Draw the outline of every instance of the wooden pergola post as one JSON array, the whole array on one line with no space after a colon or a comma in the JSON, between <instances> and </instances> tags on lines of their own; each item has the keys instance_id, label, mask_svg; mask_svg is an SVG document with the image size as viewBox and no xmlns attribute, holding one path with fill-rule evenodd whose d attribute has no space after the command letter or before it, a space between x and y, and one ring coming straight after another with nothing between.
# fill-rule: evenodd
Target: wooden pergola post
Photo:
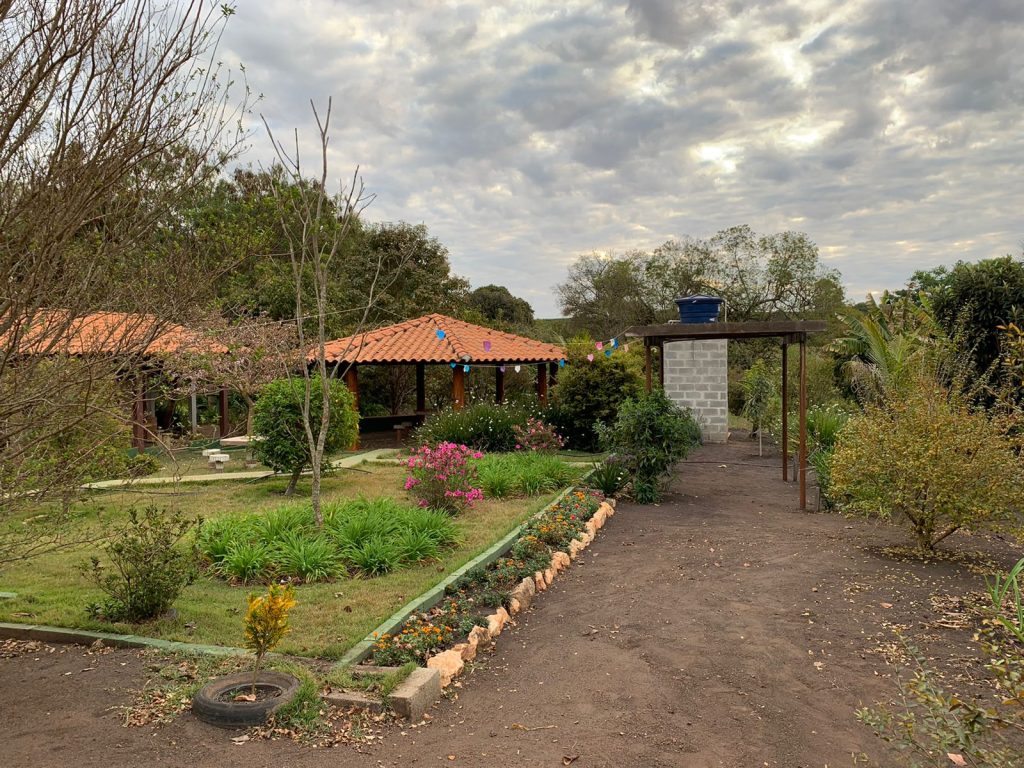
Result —
<instances>
[{"instance_id":1,"label":"wooden pergola post","mask_svg":"<svg viewBox=\"0 0 1024 768\"><path fill-rule=\"evenodd\" d=\"M359 393L357 367L354 363L349 365L343 376L344 382L352 395L355 410L358 412L359 408Z\"/></svg>"},{"instance_id":2,"label":"wooden pergola post","mask_svg":"<svg viewBox=\"0 0 1024 768\"><path fill-rule=\"evenodd\" d=\"M452 394L453 406L455 410L461 410L465 404L465 373L462 365L458 365L453 369Z\"/></svg>"},{"instance_id":3,"label":"wooden pergola post","mask_svg":"<svg viewBox=\"0 0 1024 768\"><path fill-rule=\"evenodd\" d=\"M659 340L658 347L659 387L664 391L665 375L665 365L664 342Z\"/></svg>"},{"instance_id":4,"label":"wooden pergola post","mask_svg":"<svg viewBox=\"0 0 1024 768\"><path fill-rule=\"evenodd\" d=\"M425 391L425 363L420 362L416 364L416 410L418 414L422 414L426 412Z\"/></svg>"},{"instance_id":5,"label":"wooden pergola post","mask_svg":"<svg viewBox=\"0 0 1024 768\"><path fill-rule=\"evenodd\" d=\"M650 340L645 337L644 340L644 359L645 381L645 389L648 394L652 391L652 353Z\"/></svg>"},{"instance_id":6,"label":"wooden pergola post","mask_svg":"<svg viewBox=\"0 0 1024 768\"><path fill-rule=\"evenodd\" d=\"M505 376L501 366L495 367L495 403L500 404L504 403L505 393Z\"/></svg>"},{"instance_id":7,"label":"wooden pergola post","mask_svg":"<svg viewBox=\"0 0 1024 768\"><path fill-rule=\"evenodd\" d=\"M546 363L541 363L537 365L537 382L536 386L539 403L543 406L547 406L548 396L548 378L547 371L548 367Z\"/></svg>"},{"instance_id":8,"label":"wooden pergola post","mask_svg":"<svg viewBox=\"0 0 1024 768\"><path fill-rule=\"evenodd\" d=\"M807 504L806 482L807 468L806 422L807 410L807 367L806 334L801 334L799 344L799 473L800 501L800 509L806 512Z\"/></svg>"},{"instance_id":9,"label":"wooden pergola post","mask_svg":"<svg viewBox=\"0 0 1024 768\"><path fill-rule=\"evenodd\" d=\"M558 363L552 361L549 365L549 384L553 386L557 383L557 376L559 368Z\"/></svg>"},{"instance_id":10,"label":"wooden pergola post","mask_svg":"<svg viewBox=\"0 0 1024 768\"><path fill-rule=\"evenodd\" d=\"M782 399L782 432L781 439L782 461L782 480L788 481L789 448L788 443L788 410L789 406L788 389L788 340L784 337L782 343L782 369L781 373L782 383L781 395Z\"/></svg>"},{"instance_id":11,"label":"wooden pergola post","mask_svg":"<svg viewBox=\"0 0 1024 768\"><path fill-rule=\"evenodd\" d=\"M219 392L219 435L222 439L227 436L230 428L228 417L228 392L226 388L221 388Z\"/></svg>"}]
</instances>

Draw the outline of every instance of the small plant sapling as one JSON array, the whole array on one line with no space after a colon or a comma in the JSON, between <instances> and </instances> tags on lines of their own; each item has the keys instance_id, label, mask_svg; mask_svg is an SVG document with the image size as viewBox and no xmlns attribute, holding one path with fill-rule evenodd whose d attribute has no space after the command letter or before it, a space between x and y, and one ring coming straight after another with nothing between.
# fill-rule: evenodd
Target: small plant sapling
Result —
<instances>
[{"instance_id":1,"label":"small plant sapling","mask_svg":"<svg viewBox=\"0 0 1024 768\"><path fill-rule=\"evenodd\" d=\"M244 622L244 646L255 654L255 659L251 695L255 701L257 680L265 655L274 649L291 629L289 625L289 612L296 604L292 587L273 584L268 588L268 592L262 595L250 594Z\"/></svg>"}]
</instances>

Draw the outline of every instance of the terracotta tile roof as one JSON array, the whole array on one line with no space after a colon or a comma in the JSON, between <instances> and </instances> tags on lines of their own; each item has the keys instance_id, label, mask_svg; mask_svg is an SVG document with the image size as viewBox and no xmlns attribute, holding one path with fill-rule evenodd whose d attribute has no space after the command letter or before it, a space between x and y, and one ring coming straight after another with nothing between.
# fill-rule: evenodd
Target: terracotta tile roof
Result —
<instances>
[{"instance_id":1,"label":"terracotta tile roof","mask_svg":"<svg viewBox=\"0 0 1024 768\"><path fill-rule=\"evenodd\" d=\"M229 350L222 344L204 337L201 333L176 324L160 323L154 315L113 312L95 312L70 319L66 310L43 310L33 314L20 336L19 346L21 354L58 354L77 355L100 354L135 354L156 355L190 350L214 353L225 353ZM6 338L0 338L0 345L6 344Z\"/></svg>"},{"instance_id":2,"label":"terracotta tile roof","mask_svg":"<svg viewBox=\"0 0 1024 768\"><path fill-rule=\"evenodd\" d=\"M434 313L383 328L328 342L326 348L328 362L384 363L511 363L554 362L563 358L566 352L561 347L510 333L505 333ZM439 338L438 330L444 331L444 338ZM310 360L315 359L315 352L310 352ZM489 343L489 351L485 347L485 342Z\"/></svg>"}]
</instances>

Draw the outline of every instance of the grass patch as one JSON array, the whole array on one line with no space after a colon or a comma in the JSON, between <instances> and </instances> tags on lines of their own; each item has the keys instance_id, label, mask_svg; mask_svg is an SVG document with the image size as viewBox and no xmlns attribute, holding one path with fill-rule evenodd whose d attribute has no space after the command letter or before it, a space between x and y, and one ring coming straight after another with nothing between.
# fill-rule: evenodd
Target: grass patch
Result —
<instances>
[{"instance_id":1,"label":"grass patch","mask_svg":"<svg viewBox=\"0 0 1024 768\"><path fill-rule=\"evenodd\" d=\"M577 482L586 470L579 465L567 463L555 455L525 451L515 453L489 454L475 463L485 498L527 497L555 491Z\"/></svg>"},{"instance_id":2,"label":"grass patch","mask_svg":"<svg viewBox=\"0 0 1024 768\"><path fill-rule=\"evenodd\" d=\"M378 695L386 703L392 692L419 666L414 662L408 662L393 671L383 674L367 674L353 675L348 668L334 668L327 675L326 682L333 687L348 690L357 690Z\"/></svg>"},{"instance_id":3,"label":"grass patch","mask_svg":"<svg viewBox=\"0 0 1024 768\"><path fill-rule=\"evenodd\" d=\"M550 501L554 493L524 500L484 499L453 520L460 544L441 552L435 561L418 563L373 579L344 576L333 582L304 584L295 588L298 603L291 616L292 631L277 650L284 654L338 658L399 608L491 545ZM142 635L177 641L238 647L242 641L242 621L249 589L232 585L211 574L200 577L175 603L176 615L140 625L103 623L87 616L84 606L102 599L102 594L79 575L75 568L97 550L95 544L44 555L27 562L12 564L0 573L0 591L18 592L18 597L0 602L0 621L44 624ZM241 517L243 513L262 514L283 508L285 478L254 481L200 483L91 492L76 507L78 533L100 537L109 527L124 524L127 508L154 503L175 508L214 523L226 517ZM406 472L400 466L364 466L359 470L340 471L324 478L323 493L328 504L349 503L358 498L386 496L407 504L409 499L402 487ZM309 480L302 479L296 492L299 498L308 497ZM419 546L410 536L403 544L408 547ZM42 504L32 514L46 512Z\"/></svg>"}]
</instances>

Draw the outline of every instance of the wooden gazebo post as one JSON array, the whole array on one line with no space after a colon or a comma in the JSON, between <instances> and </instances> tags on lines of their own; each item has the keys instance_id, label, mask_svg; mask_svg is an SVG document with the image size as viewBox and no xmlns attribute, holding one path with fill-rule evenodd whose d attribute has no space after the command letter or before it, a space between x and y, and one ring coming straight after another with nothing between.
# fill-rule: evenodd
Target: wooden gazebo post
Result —
<instances>
[{"instance_id":1,"label":"wooden gazebo post","mask_svg":"<svg viewBox=\"0 0 1024 768\"><path fill-rule=\"evenodd\" d=\"M357 367L353 362L347 369L344 374L343 379L345 383L352 395L355 409L358 413L359 407L359 393Z\"/></svg>"},{"instance_id":2,"label":"wooden gazebo post","mask_svg":"<svg viewBox=\"0 0 1024 768\"><path fill-rule=\"evenodd\" d=\"M426 412L425 389L425 365L422 361L416 364L416 408L417 414L422 414Z\"/></svg>"},{"instance_id":3,"label":"wooden gazebo post","mask_svg":"<svg viewBox=\"0 0 1024 768\"><path fill-rule=\"evenodd\" d=\"M505 393L505 376L501 366L500 365L495 368L495 403L500 404L504 403Z\"/></svg>"},{"instance_id":4,"label":"wooden gazebo post","mask_svg":"<svg viewBox=\"0 0 1024 768\"><path fill-rule=\"evenodd\" d=\"M452 393L453 406L455 410L461 410L465 404L465 373L462 365L457 365L453 370Z\"/></svg>"}]
</instances>

